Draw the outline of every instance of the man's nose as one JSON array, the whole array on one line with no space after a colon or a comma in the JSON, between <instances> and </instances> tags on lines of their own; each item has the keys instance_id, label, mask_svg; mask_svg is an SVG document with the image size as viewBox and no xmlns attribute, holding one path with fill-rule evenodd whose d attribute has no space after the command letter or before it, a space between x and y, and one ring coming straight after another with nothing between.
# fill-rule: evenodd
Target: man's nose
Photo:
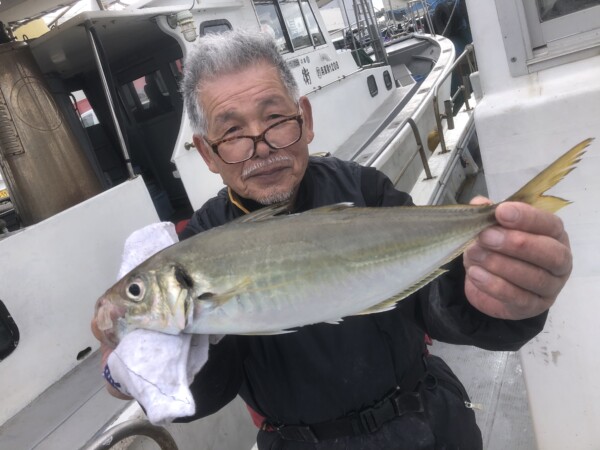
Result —
<instances>
[{"instance_id":1,"label":"man's nose","mask_svg":"<svg viewBox=\"0 0 600 450\"><path fill-rule=\"evenodd\" d=\"M269 147L265 141L263 136L263 139L260 140L254 144L255 146L255 156L260 158L264 158L268 157L273 150Z\"/></svg>"}]
</instances>

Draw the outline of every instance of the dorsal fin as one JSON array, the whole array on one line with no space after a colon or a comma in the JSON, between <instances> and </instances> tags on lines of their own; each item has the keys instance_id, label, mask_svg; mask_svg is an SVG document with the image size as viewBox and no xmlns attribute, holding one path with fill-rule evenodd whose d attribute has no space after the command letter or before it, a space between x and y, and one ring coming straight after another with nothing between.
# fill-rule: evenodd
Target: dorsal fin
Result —
<instances>
[{"instance_id":1,"label":"dorsal fin","mask_svg":"<svg viewBox=\"0 0 600 450\"><path fill-rule=\"evenodd\" d=\"M339 203L333 204L312 209L302 214L320 214L333 212L347 209L355 207L354 203L350 202L343 202Z\"/></svg>"},{"instance_id":2,"label":"dorsal fin","mask_svg":"<svg viewBox=\"0 0 600 450\"><path fill-rule=\"evenodd\" d=\"M270 219L282 213L290 210L291 204L290 202L283 202L267 206L258 210L245 215L236 219L229 223L243 223L258 222Z\"/></svg>"}]
</instances>

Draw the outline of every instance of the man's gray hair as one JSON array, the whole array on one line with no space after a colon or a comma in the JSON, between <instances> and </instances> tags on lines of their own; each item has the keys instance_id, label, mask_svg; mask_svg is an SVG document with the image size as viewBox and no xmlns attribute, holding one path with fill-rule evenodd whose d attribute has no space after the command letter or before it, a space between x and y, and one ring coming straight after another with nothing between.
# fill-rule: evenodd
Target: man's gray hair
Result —
<instances>
[{"instance_id":1,"label":"man's gray hair","mask_svg":"<svg viewBox=\"0 0 600 450\"><path fill-rule=\"evenodd\" d=\"M184 75L181 85L185 105L194 133L202 135L206 134L207 128L206 115L199 101L200 88L205 81L213 80L222 75L236 73L256 64L265 62L276 68L283 84L291 98L297 102L299 98L298 86L287 64L280 54L274 41L268 34L241 30L235 30L222 33L205 35L201 37L187 56L184 63Z\"/></svg>"}]
</instances>

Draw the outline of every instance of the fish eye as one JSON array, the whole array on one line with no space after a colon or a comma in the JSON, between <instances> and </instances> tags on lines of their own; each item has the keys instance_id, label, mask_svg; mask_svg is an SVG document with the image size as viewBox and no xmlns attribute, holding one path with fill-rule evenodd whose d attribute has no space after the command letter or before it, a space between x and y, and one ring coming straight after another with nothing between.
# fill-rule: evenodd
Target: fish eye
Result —
<instances>
[{"instance_id":1,"label":"fish eye","mask_svg":"<svg viewBox=\"0 0 600 450\"><path fill-rule=\"evenodd\" d=\"M144 292L144 286L142 280L135 280L129 284L126 288L126 294L129 299L137 302L141 300L143 296Z\"/></svg>"}]
</instances>

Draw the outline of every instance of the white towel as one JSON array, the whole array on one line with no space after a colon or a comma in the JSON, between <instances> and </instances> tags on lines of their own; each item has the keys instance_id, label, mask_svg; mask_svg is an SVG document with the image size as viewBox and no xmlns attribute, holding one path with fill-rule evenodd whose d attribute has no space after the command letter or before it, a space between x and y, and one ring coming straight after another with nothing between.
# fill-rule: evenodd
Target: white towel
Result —
<instances>
[{"instance_id":1,"label":"white towel","mask_svg":"<svg viewBox=\"0 0 600 450\"><path fill-rule=\"evenodd\" d=\"M195 403L189 387L194 377L206 362L208 357L209 336L184 334L178 335L171 335L154 331L140 329L127 334L108 358L104 376L111 384L122 392L135 398L144 408L150 422L156 425L163 425L178 417L189 416L195 414ZM149 257L166 247L178 241L174 226L169 221L150 225L134 232L126 241L121 266L118 277L120 278ZM212 344L219 339L211 339Z\"/></svg>"}]
</instances>

